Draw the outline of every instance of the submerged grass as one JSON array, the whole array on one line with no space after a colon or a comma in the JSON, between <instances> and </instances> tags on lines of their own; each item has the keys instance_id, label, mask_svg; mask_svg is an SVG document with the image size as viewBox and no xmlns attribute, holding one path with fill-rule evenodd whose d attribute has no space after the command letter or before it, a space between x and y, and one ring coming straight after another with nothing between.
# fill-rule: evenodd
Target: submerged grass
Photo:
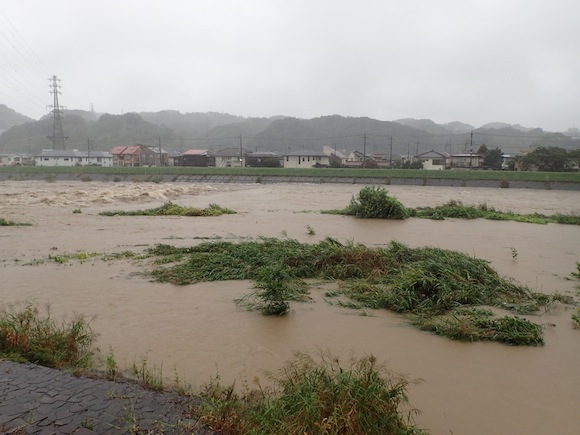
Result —
<instances>
[{"instance_id":1,"label":"submerged grass","mask_svg":"<svg viewBox=\"0 0 580 435\"><path fill-rule=\"evenodd\" d=\"M48 307L45 314L41 313L36 305L30 303L20 307L16 307L2 311L0 315L0 355L12 359L29 361L44 366L58 368L70 368L78 370L86 369L90 364L92 357L91 347L95 337L88 322L82 317L78 316L68 322L58 322L50 316Z\"/></svg>"},{"instance_id":2,"label":"submerged grass","mask_svg":"<svg viewBox=\"0 0 580 435\"><path fill-rule=\"evenodd\" d=\"M142 210L128 211L107 211L99 213L99 215L106 216L219 216L225 214L235 214L236 212L230 209L224 208L216 204L211 204L206 208L185 207L168 202L156 208Z\"/></svg>"},{"instance_id":3,"label":"submerged grass","mask_svg":"<svg viewBox=\"0 0 580 435\"><path fill-rule=\"evenodd\" d=\"M439 317L453 313L456 309L477 306L492 306L508 310L518 314L531 314L553 301L552 297L537 293L508 279L500 277L487 261L470 257L462 253L436 248L412 248L394 241L386 248L371 248L351 243L343 244L334 239L328 238L316 244L307 244L289 239L261 238L253 241L204 243L193 247L177 248L167 245L158 245L149 250L149 255L160 257L156 267L151 273L156 280L182 285L205 281L245 279L264 280L259 272L275 266L286 274L280 283L312 278L339 280L339 289L331 296L344 295L352 301L352 307L361 308L387 309L404 314L418 316L426 320L422 323L413 318L412 323L420 328L443 334L451 338L470 340L491 340L514 344L541 344L541 327L538 332L539 340L528 340L515 334L513 339L506 335L489 333L487 329L501 326L501 319L490 326L489 322L482 322L480 312L460 312L461 316L471 317L470 321L480 332L466 335L452 333L448 328L439 327L436 331L428 320L436 322ZM304 292L295 292L301 286L286 286L282 292L281 300L304 299ZM161 266L164 257L172 260ZM341 301L342 306L349 306L349 302ZM268 287L258 286L269 291Z\"/></svg>"},{"instance_id":4,"label":"submerged grass","mask_svg":"<svg viewBox=\"0 0 580 435\"><path fill-rule=\"evenodd\" d=\"M33 225L29 223L20 223L12 221L7 220L4 218L0 217L0 226L29 226Z\"/></svg>"},{"instance_id":5,"label":"submerged grass","mask_svg":"<svg viewBox=\"0 0 580 435\"><path fill-rule=\"evenodd\" d=\"M576 225L580 225L580 215L568 214L564 214L546 215L538 213L528 214L519 214L508 211L502 211L488 206L484 203L477 206L471 205L465 205L460 201L452 200L442 205L434 207L421 207L409 210L409 215L413 217L441 220L447 218L475 219L480 218L484 219L522 222L540 224L555 223Z\"/></svg>"},{"instance_id":6,"label":"submerged grass","mask_svg":"<svg viewBox=\"0 0 580 435\"><path fill-rule=\"evenodd\" d=\"M352 198L350 204L342 209L321 211L327 214L350 215L359 218L404 219L411 217L439 220L448 218L501 220L540 224L554 223L576 225L580 225L580 215L574 214L562 214L546 215L538 213L528 214L519 214L508 211L498 210L484 203L476 206L472 205L464 205L461 201L451 200L444 204L434 207L407 208L395 198L389 195L387 190L381 187L364 187L357 195Z\"/></svg>"},{"instance_id":7,"label":"submerged grass","mask_svg":"<svg viewBox=\"0 0 580 435\"><path fill-rule=\"evenodd\" d=\"M329 355L323 355L320 361L315 361L311 356L296 352L294 359L286 364L277 374L271 376L274 387L264 388L258 382L258 388L238 394L232 385L224 386L218 376L205 385L201 393L202 403L195 413L209 429L222 433L241 434L263 434L267 433L286 434L416 434L424 433L413 424L413 417L418 411L408 409L407 389L410 383L406 378L394 375L378 364L372 355L353 360L347 365L341 364L339 360Z\"/></svg>"}]
</instances>

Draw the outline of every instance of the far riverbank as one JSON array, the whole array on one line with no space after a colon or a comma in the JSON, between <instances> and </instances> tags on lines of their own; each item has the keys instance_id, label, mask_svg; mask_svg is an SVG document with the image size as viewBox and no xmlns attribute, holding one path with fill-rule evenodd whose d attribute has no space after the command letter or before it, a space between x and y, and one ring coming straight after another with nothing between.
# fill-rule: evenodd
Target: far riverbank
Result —
<instances>
[{"instance_id":1,"label":"far riverbank","mask_svg":"<svg viewBox=\"0 0 580 435\"><path fill-rule=\"evenodd\" d=\"M240 168L230 173L223 171L199 173L181 173L174 168L169 172L155 168L99 168L107 171L88 171L84 168L35 168L46 170L25 171L11 170L0 170L0 181L12 180L17 181L35 180L40 181L78 181L125 182L144 182L215 183L264 184L287 183L386 185L465 187L502 188L553 190L580 190L580 177L573 177L569 180L553 180L547 176L544 180L524 179L510 179L503 177L496 179L489 179L470 176L458 177L455 173L453 177L446 178L440 174L436 178L424 172L415 177L387 176L391 173L375 174L361 173L360 177L352 174L350 170L348 175L325 174L318 171L311 176L280 170L280 174L275 175L269 171L263 174L259 171L248 170L249 174L240 174Z\"/></svg>"}]
</instances>

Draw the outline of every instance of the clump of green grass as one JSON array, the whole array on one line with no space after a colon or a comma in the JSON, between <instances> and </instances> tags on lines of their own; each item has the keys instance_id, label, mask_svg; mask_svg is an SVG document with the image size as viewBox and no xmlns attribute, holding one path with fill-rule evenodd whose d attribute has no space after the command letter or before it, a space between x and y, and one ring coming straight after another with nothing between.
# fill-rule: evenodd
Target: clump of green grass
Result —
<instances>
[{"instance_id":1,"label":"clump of green grass","mask_svg":"<svg viewBox=\"0 0 580 435\"><path fill-rule=\"evenodd\" d=\"M0 312L0 354L11 359L23 360L50 367L61 368L85 369L90 365L92 357L91 346L95 337L88 322L81 316L77 316L73 320L58 322L50 316L49 310L43 315L37 306L29 303L20 308L14 308Z\"/></svg>"},{"instance_id":2,"label":"clump of green grass","mask_svg":"<svg viewBox=\"0 0 580 435\"><path fill-rule=\"evenodd\" d=\"M427 330L453 339L471 341L477 341L482 340L503 342L507 344L518 345L538 345L543 344L542 327L518 316L506 316L499 318L492 318L492 311L473 308L461 308L452 310L444 315L427 317L421 316L414 316L412 321L423 330Z\"/></svg>"},{"instance_id":3,"label":"clump of green grass","mask_svg":"<svg viewBox=\"0 0 580 435\"><path fill-rule=\"evenodd\" d=\"M408 218L408 212L404 205L397 199L389 195L387 190L381 187L367 186L361 189L357 195L352 198L350 204L343 210L334 211L334 213L340 214L351 215L360 218L402 219Z\"/></svg>"},{"instance_id":4,"label":"clump of green grass","mask_svg":"<svg viewBox=\"0 0 580 435\"><path fill-rule=\"evenodd\" d=\"M20 223L4 219L6 218L0 218L0 226L29 226L33 225L29 223Z\"/></svg>"},{"instance_id":5,"label":"clump of green grass","mask_svg":"<svg viewBox=\"0 0 580 435\"><path fill-rule=\"evenodd\" d=\"M351 360L350 365L344 365L336 358L325 354L319 362L304 353L296 353L294 359L286 364L277 374L271 376L274 386L270 388L259 387L239 395L232 385L224 386L217 377L205 385L201 393L202 403L195 412L202 423L211 430L225 433L240 434L286 433L291 434L417 434L424 433L413 424L413 417L418 411L409 409L407 393L409 382L406 378L392 374L379 365L373 355Z\"/></svg>"},{"instance_id":6,"label":"clump of green grass","mask_svg":"<svg viewBox=\"0 0 580 435\"><path fill-rule=\"evenodd\" d=\"M236 301L251 310L258 310L265 315L284 315L290 311L290 300L297 300L302 301L306 300L308 290L305 282L292 276L286 266L278 264L263 269L259 272L255 286L256 290Z\"/></svg>"},{"instance_id":7,"label":"clump of green grass","mask_svg":"<svg viewBox=\"0 0 580 435\"><path fill-rule=\"evenodd\" d=\"M451 200L442 205L434 207L419 207L414 209L410 209L409 214L413 217L441 220L448 218L475 219L479 218L491 220L495 220L512 221L538 224L557 223L565 224L580 225L580 216L572 214L558 214L550 216L538 213L528 214L519 214L508 211L502 211L488 206L484 203L477 206L471 205L464 205L461 201Z\"/></svg>"},{"instance_id":8,"label":"clump of green grass","mask_svg":"<svg viewBox=\"0 0 580 435\"><path fill-rule=\"evenodd\" d=\"M225 214L235 214L236 212L230 209L224 208L216 204L211 204L206 208L185 207L168 202L156 208L142 210L128 211L107 211L99 213L99 215L108 216L219 216Z\"/></svg>"},{"instance_id":9,"label":"clump of green grass","mask_svg":"<svg viewBox=\"0 0 580 435\"><path fill-rule=\"evenodd\" d=\"M464 205L461 201L451 200L444 204L434 207L427 207L407 208L397 199L388 195L388 191L381 187L363 187L357 196L352 198L350 204L344 209L321 211L327 214L350 215L360 218L405 219L409 217L413 217L437 220L444 220L445 218L480 219L511 221L540 224L554 223L580 225L580 215L559 213L551 216L538 213L528 214L519 214L508 211L498 210L484 203L476 206L472 205Z\"/></svg>"},{"instance_id":10,"label":"clump of green grass","mask_svg":"<svg viewBox=\"0 0 580 435\"><path fill-rule=\"evenodd\" d=\"M158 368L155 366L151 367L146 356L141 358L140 363L134 362L131 369L131 373L142 386L153 391L163 391L165 387L164 385L163 378L162 367Z\"/></svg>"},{"instance_id":11,"label":"clump of green grass","mask_svg":"<svg viewBox=\"0 0 580 435\"><path fill-rule=\"evenodd\" d=\"M500 277L487 261L470 257L462 253L436 248L412 248L394 241L386 248L369 248L363 245L343 244L329 237L316 244L307 244L289 239L262 238L238 243L226 242L206 243L186 248L176 248L166 245L159 245L149 250L149 255L176 260L155 268L151 273L157 281L184 285L204 281L243 279L265 280L260 271L272 275L271 281L257 286L266 294L272 294L279 300L290 301L290 294L298 300L305 297L303 292L290 292L291 284L309 278L338 280L341 286L332 296L345 295L352 303L342 300L339 304L358 308L386 309L407 315L420 316L427 319L445 315L459 308L483 306L493 306L522 314L531 314L555 300L549 296L536 293L508 279ZM517 338L511 339L486 333L487 326L474 317L471 322L482 331L471 336L484 340L495 340L513 344L531 344L532 341ZM413 321L416 326L432 331L430 324ZM462 336L445 333L454 339ZM258 298L258 305L265 301ZM463 316L476 315L468 312ZM289 306L280 304L283 309Z\"/></svg>"}]
</instances>

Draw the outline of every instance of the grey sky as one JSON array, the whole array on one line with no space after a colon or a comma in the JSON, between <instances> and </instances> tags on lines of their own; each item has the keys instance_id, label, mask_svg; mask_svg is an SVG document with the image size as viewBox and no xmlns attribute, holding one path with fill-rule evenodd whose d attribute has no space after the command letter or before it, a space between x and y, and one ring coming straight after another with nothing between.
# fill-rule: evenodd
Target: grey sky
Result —
<instances>
[{"instance_id":1,"label":"grey sky","mask_svg":"<svg viewBox=\"0 0 580 435\"><path fill-rule=\"evenodd\" d=\"M580 0L401 0L397 1L343 0L166 0L162 1L136 0L3 0L0 4L0 102L35 119L43 115L53 100L48 91L48 78L55 73L62 81L60 102L68 108L89 110L93 103L95 111L113 113L170 109L186 112L216 111L245 116L285 115L306 118L336 114L390 120L402 118L429 118L440 124L457 120L479 126L494 120L557 131L580 126Z\"/></svg>"}]
</instances>

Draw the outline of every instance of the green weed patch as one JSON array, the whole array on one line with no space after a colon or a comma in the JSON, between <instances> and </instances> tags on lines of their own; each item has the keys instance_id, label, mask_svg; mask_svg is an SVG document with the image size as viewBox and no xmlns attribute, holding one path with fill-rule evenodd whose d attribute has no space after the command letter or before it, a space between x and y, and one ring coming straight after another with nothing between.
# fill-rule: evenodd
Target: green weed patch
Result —
<instances>
[{"instance_id":1,"label":"green weed patch","mask_svg":"<svg viewBox=\"0 0 580 435\"><path fill-rule=\"evenodd\" d=\"M168 202L157 208L132 211L107 211L99 213L99 215L106 216L219 216L225 214L235 214L235 211L222 207L216 204L211 204L206 208L185 207Z\"/></svg>"},{"instance_id":2,"label":"green weed patch","mask_svg":"<svg viewBox=\"0 0 580 435\"><path fill-rule=\"evenodd\" d=\"M304 286L296 285L300 280L311 278L337 280L340 288L328 298L348 298L335 303L344 307L386 309L408 315L414 325L455 339L499 341L510 344L541 344L541 327L537 325L537 340L524 338L515 331L510 335L509 329L502 326L503 321L488 316L482 321L481 313L474 311L454 311L463 308L493 306L521 314L535 313L555 299L550 296L536 293L508 279L500 277L486 261L457 252L436 248L412 248L394 241L386 248L369 248L363 245L343 244L334 239L328 238L316 244L307 244L288 239L261 238L253 241L204 243L193 247L177 248L166 245L158 245L147 252L158 266L150 273L157 281L183 285L205 281L247 279L259 281L257 287L279 301L284 312L289 308L283 301L304 299ZM451 332L453 324L449 328L433 327L442 317L459 313L464 318L468 318L478 333L460 334ZM500 329L506 333L491 334L489 328ZM265 303L270 297L264 297L260 302ZM425 319L423 323L417 321L417 317ZM171 259L164 263L163 258Z\"/></svg>"},{"instance_id":3,"label":"green weed patch","mask_svg":"<svg viewBox=\"0 0 580 435\"><path fill-rule=\"evenodd\" d=\"M81 317L77 317L68 322L58 322L50 316L49 312L43 315L35 305L29 303L23 307L0 311L0 355L17 360L23 360L50 367L61 368L86 369L90 363L92 357L91 346L95 337L87 321Z\"/></svg>"},{"instance_id":4,"label":"green weed patch","mask_svg":"<svg viewBox=\"0 0 580 435\"><path fill-rule=\"evenodd\" d=\"M29 223L20 223L12 221L10 221L0 217L0 226L29 226L33 225Z\"/></svg>"},{"instance_id":5,"label":"green weed patch","mask_svg":"<svg viewBox=\"0 0 580 435\"><path fill-rule=\"evenodd\" d=\"M381 187L363 187L357 196L353 196L349 205L343 209L327 210L321 212L326 214L349 215L359 218L404 219L411 217L438 220L443 220L447 218L472 219L481 219L511 221L540 224L554 223L576 225L580 225L580 215L572 214L564 214L546 215L538 213L528 214L519 214L508 211L498 210L484 203L477 206L471 205L464 205L461 201L451 200L444 204L434 207L427 207L407 208L395 198L389 195L387 190Z\"/></svg>"},{"instance_id":6,"label":"green weed patch","mask_svg":"<svg viewBox=\"0 0 580 435\"><path fill-rule=\"evenodd\" d=\"M566 214L545 215L540 213L526 214L519 214L508 211L501 211L483 204L477 206L469 205L465 205L460 201L452 200L442 205L434 207L421 207L413 209L409 209L409 216L414 217L441 220L448 218L475 219L479 218L483 219L494 220L512 221L539 224L555 223L576 225L580 225L580 215Z\"/></svg>"},{"instance_id":7,"label":"green weed patch","mask_svg":"<svg viewBox=\"0 0 580 435\"><path fill-rule=\"evenodd\" d=\"M305 354L297 353L292 361L288 362L278 373L271 376L274 386L270 388L259 386L255 389L237 393L232 385L226 386L220 382L219 376L207 383L201 393L202 403L194 413L207 428L221 433L242 434L402 434L420 434L424 433L413 424L413 417L418 411L408 409L407 389L410 382L403 377L393 375L378 364L373 356L366 356L344 365L330 355L323 355L320 362Z\"/></svg>"}]
</instances>

